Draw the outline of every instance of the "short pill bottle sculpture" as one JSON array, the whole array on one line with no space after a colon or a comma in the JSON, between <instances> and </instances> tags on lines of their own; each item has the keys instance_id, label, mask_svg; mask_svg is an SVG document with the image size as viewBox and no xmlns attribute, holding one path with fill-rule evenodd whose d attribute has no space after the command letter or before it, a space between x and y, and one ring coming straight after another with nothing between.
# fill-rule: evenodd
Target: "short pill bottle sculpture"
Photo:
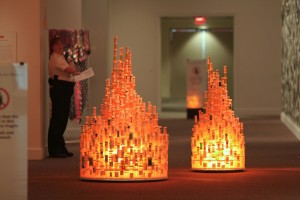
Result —
<instances>
[{"instance_id":1,"label":"short pill bottle sculpture","mask_svg":"<svg viewBox=\"0 0 300 200\"><path fill-rule=\"evenodd\" d=\"M191 158L191 169L197 171L242 171L245 167L245 146L243 130L243 123L239 121L239 118L235 117L232 108L232 100L229 98L227 88L227 69L225 65L224 70L222 78L218 70L213 71L213 66L210 59L208 59L208 87L205 93L205 100L204 111L199 111L199 115L195 115L195 122L192 130L191 145L191 149L192 153Z\"/></svg>"}]
</instances>

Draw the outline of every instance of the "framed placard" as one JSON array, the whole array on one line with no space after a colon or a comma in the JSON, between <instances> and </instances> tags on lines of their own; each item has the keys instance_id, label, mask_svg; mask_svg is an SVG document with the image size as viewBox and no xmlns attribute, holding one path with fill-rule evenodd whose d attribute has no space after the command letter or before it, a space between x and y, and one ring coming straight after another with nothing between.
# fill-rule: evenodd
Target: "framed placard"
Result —
<instances>
[{"instance_id":1,"label":"framed placard","mask_svg":"<svg viewBox=\"0 0 300 200\"><path fill-rule=\"evenodd\" d=\"M0 177L0 183L1 199L27 199L27 142L28 128L27 105L27 63L15 63L13 64L0 64L0 156L1 160Z\"/></svg>"},{"instance_id":2,"label":"framed placard","mask_svg":"<svg viewBox=\"0 0 300 200\"><path fill-rule=\"evenodd\" d=\"M202 108L203 106L203 96L207 86L207 73L206 60L187 60L187 68L188 66L187 75L187 107L190 108Z\"/></svg>"},{"instance_id":3,"label":"framed placard","mask_svg":"<svg viewBox=\"0 0 300 200\"><path fill-rule=\"evenodd\" d=\"M187 118L194 118L194 116L198 114L198 110L203 109L204 105L204 91L206 90L207 86L207 70L206 61L205 59L203 60L187 60L187 93L186 100L187 114Z\"/></svg>"}]
</instances>

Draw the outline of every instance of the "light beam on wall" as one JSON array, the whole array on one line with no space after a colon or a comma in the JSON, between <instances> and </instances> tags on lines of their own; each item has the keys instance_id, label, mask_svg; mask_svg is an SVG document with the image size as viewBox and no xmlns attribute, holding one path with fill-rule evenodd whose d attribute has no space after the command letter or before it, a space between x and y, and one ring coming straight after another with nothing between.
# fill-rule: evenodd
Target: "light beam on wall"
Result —
<instances>
[{"instance_id":1,"label":"light beam on wall","mask_svg":"<svg viewBox=\"0 0 300 200\"><path fill-rule=\"evenodd\" d=\"M201 42L202 46L202 50L201 48L202 55L202 59L206 59L206 30L205 29L201 29L201 36L202 44Z\"/></svg>"}]
</instances>

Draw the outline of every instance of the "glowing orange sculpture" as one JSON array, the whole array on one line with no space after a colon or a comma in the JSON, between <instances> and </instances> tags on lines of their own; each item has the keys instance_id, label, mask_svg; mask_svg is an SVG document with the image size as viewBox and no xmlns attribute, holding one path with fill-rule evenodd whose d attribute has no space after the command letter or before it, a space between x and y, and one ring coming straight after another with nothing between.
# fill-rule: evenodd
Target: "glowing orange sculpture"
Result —
<instances>
[{"instance_id":1,"label":"glowing orange sculpture","mask_svg":"<svg viewBox=\"0 0 300 200\"><path fill-rule=\"evenodd\" d=\"M156 111L156 107L149 102L146 104L142 102L142 98L136 94L135 87L135 78L132 73L131 53L127 47L123 56L123 48L119 49L119 58L117 61L117 37L114 40L114 51L113 68L111 78L106 80L106 91L104 101L101 105L101 115L97 115L96 107L93 108L93 115L86 117L85 125L82 126L82 132L80 138L80 178L90 180L123 181L156 180L166 179L168 176L168 137L167 128L158 125L158 115Z\"/></svg>"},{"instance_id":2,"label":"glowing orange sculpture","mask_svg":"<svg viewBox=\"0 0 300 200\"><path fill-rule=\"evenodd\" d=\"M224 76L220 77L219 70L213 71L213 66L209 58L208 60L208 89L205 93L205 113L199 110L199 116L195 116L195 123L193 128L193 132L191 140L192 155L191 158L193 170L214 170L218 171L223 170L243 170L245 167L245 148L243 130L243 125L238 118L234 117L234 113L231 109L232 100L229 98L227 90L227 69L225 65L224 70Z\"/></svg>"}]
</instances>

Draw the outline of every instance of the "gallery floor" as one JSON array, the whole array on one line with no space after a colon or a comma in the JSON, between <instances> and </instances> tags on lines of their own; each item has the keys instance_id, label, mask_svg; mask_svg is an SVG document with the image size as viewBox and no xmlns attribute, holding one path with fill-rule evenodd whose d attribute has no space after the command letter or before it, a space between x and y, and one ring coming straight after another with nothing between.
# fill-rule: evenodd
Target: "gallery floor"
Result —
<instances>
[{"instance_id":1,"label":"gallery floor","mask_svg":"<svg viewBox=\"0 0 300 200\"><path fill-rule=\"evenodd\" d=\"M117 199L130 200L155 200L159 199L166 200L265 200L300 200L300 142L281 122L279 118L266 118L262 119L242 119L245 129L246 151L246 170L241 172L213 173L195 172L190 170L190 139L193 120L181 119L160 119L159 124L168 127L169 137L169 175L167 180L151 182L112 182L82 181L79 177L79 143L68 144L68 148L75 153L75 156L70 158L46 158L40 161L29 161L28 170L28 200L73 200L77 199L96 200L113 200Z\"/></svg>"}]
</instances>

